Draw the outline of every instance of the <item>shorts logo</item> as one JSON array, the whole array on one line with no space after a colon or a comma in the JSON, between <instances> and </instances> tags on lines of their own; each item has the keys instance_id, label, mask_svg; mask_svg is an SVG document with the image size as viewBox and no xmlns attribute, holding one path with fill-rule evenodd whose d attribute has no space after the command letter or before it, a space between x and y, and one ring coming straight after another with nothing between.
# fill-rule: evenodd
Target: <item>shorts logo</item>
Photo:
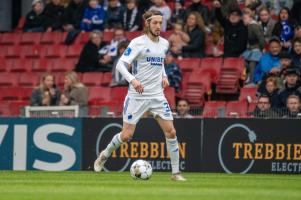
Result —
<instances>
[{"instance_id":1,"label":"shorts logo","mask_svg":"<svg viewBox=\"0 0 301 200\"><path fill-rule=\"evenodd\" d=\"M124 52L124 54L125 56L129 56L131 53L132 49L128 47Z\"/></svg>"},{"instance_id":2,"label":"shorts logo","mask_svg":"<svg viewBox=\"0 0 301 200\"><path fill-rule=\"evenodd\" d=\"M131 120L133 116L130 114L128 116L128 120Z\"/></svg>"}]
</instances>

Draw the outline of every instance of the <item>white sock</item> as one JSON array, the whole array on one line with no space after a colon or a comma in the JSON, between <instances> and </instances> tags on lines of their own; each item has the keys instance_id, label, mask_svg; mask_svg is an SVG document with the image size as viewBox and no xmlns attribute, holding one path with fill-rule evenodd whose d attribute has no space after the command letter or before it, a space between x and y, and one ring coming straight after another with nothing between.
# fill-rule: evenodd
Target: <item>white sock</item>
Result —
<instances>
[{"instance_id":1,"label":"white sock","mask_svg":"<svg viewBox=\"0 0 301 200\"><path fill-rule=\"evenodd\" d=\"M122 142L120 137L120 133L119 133L115 135L112 139L110 143L109 143L104 151L105 158L106 156L107 158L110 157L113 151L119 148L119 146L124 142Z\"/></svg>"},{"instance_id":2,"label":"white sock","mask_svg":"<svg viewBox=\"0 0 301 200\"><path fill-rule=\"evenodd\" d=\"M172 174L176 174L180 172L179 167L179 150L177 138L171 139L166 138L167 150L170 156L172 170Z\"/></svg>"}]
</instances>

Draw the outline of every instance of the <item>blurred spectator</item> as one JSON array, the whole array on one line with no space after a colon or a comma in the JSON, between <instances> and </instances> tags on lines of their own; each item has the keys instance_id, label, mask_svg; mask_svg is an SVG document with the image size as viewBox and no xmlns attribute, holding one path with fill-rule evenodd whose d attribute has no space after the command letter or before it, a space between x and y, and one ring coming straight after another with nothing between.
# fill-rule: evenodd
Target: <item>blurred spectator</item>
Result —
<instances>
[{"instance_id":1,"label":"blurred spectator","mask_svg":"<svg viewBox=\"0 0 301 200\"><path fill-rule=\"evenodd\" d=\"M285 87L280 90L279 93L277 101L277 107L282 108L286 106L287 98L291 95L296 95L300 97L301 95L301 91L299 87L300 86L299 81L300 74L299 70L298 70L292 66L287 69L285 73Z\"/></svg>"},{"instance_id":2,"label":"blurred spectator","mask_svg":"<svg viewBox=\"0 0 301 200\"><path fill-rule=\"evenodd\" d=\"M209 18L210 14L209 9L207 6L202 4L201 0L192 0L192 2L188 7L186 10L186 16L190 15L188 14L192 12L197 12L201 15L203 19L205 24L208 25L209 23Z\"/></svg>"},{"instance_id":3,"label":"blurred spectator","mask_svg":"<svg viewBox=\"0 0 301 200\"><path fill-rule=\"evenodd\" d=\"M106 20L105 31L112 31L114 28L122 26L123 22L123 14L125 9L124 8L120 3L119 0L108 0L108 7L106 13Z\"/></svg>"},{"instance_id":4,"label":"blurred spectator","mask_svg":"<svg viewBox=\"0 0 301 200\"><path fill-rule=\"evenodd\" d=\"M94 30L94 31L90 33L89 41L85 44L81 52L79 60L77 65L76 66L75 71L80 72L99 71L110 71L110 68L108 68L100 63L100 58L101 58L98 52L101 47L103 46L102 39L102 34L99 30Z\"/></svg>"},{"instance_id":5,"label":"blurred spectator","mask_svg":"<svg viewBox=\"0 0 301 200\"><path fill-rule=\"evenodd\" d=\"M287 114L283 117L286 118L299 118L301 117L300 104L300 100L299 96L294 95L290 95L287 99L287 103L286 106L287 110Z\"/></svg>"},{"instance_id":6,"label":"blurred spectator","mask_svg":"<svg viewBox=\"0 0 301 200\"><path fill-rule=\"evenodd\" d=\"M270 100L268 96L264 95L259 96L257 104L257 105L253 112L252 111L252 116L256 118L269 118L278 117L278 114L274 112L271 108Z\"/></svg>"},{"instance_id":7,"label":"blurred spectator","mask_svg":"<svg viewBox=\"0 0 301 200\"><path fill-rule=\"evenodd\" d=\"M212 44L213 42L212 51L212 56L215 57L219 57L223 55L224 51L224 39L223 35L224 35L223 29L219 23L218 22L214 22L216 23L213 25L212 34L211 32L212 38Z\"/></svg>"},{"instance_id":8,"label":"blurred spectator","mask_svg":"<svg viewBox=\"0 0 301 200\"><path fill-rule=\"evenodd\" d=\"M247 83L252 83L253 81L254 70L256 65L259 61L262 55L262 50L264 46L264 38L263 33L259 25L254 19L251 13L244 13L243 17L243 21L246 26L247 26L248 30L248 37L247 50L243 52L242 56L245 60L247 64L248 72L249 70L249 75Z\"/></svg>"},{"instance_id":9,"label":"blurred spectator","mask_svg":"<svg viewBox=\"0 0 301 200\"><path fill-rule=\"evenodd\" d=\"M259 24L260 24L264 35L265 41L266 42L267 42L271 39L273 30L276 23L276 21L271 18L270 12L268 8L264 7L261 7L259 11Z\"/></svg>"},{"instance_id":10,"label":"blurred spectator","mask_svg":"<svg viewBox=\"0 0 301 200\"><path fill-rule=\"evenodd\" d=\"M98 0L89 0L89 6L85 9L83 18L81 22L80 28L84 31L101 30L101 32L104 28L105 18L105 11L101 5L99 5Z\"/></svg>"},{"instance_id":11,"label":"blurred spectator","mask_svg":"<svg viewBox=\"0 0 301 200\"><path fill-rule=\"evenodd\" d=\"M289 8L285 7L280 10L278 22L276 23L273 31L272 34L280 38L283 49L289 50L287 49L289 49L291 45L290 41L294 36L294 28L296 25L295 21L293 19L292 21L291 14Z\"/></svg>"},{"instance_id":12,"label":"blurred spectator","mask_svg":"<svg viewBox=\"0 0 301 200\"><path fill-rule=\"evenodd\" d=\"M33 106L52 106L59 105L60 97L61 93L59 89L56 87L55 82L55 78L52 74L48 73L45 73L45 74L41 76L40 82L38 86L33 90L30 100L30 105Z\"/></svg>"},{"instance_id":13,"label":"blurred spectator","mask_svg":"<svg viewBox=\"0 0 301 200\"><path fill-rule=\"evenodd\" d=\"M50 3L46 5L44 12L45 16L44 26L47 32L56 31L61 31L62 29L62 19L64 11L64 7L61 4L60 0L51 0L51 2Z\"/></svg>"},{"instance_id":14,"label":"blurred spectator","mask_svg":"<svg viewBox=\"0 0 301 200\"><path fill-rule=\"evenodd\" d=\"M145 11L149 10L149 9L152 5L152 3L153 5L152 0L136 0L139 2L137 2L138 4L138 8L140 12L140 13L144 13Z\"/></svg>"},{"instance_id":15,"label":"blurred spectator","mask_svg":"<svg viewBox=\"0 0 301 200\"><path fill-rule=\"evenodd\" d=\"M177 55L177 56L181 56L182 54L182 47L187 45L190 39L188 34L183 31L183 26L181 23L177 22L173 24L173 32L168 39L168 40L170 44L170 48L172 52L173 53Z\"/></svg>"},{"instance_id":16,"label":"blurred spectator","mask_svg":"<svg viewBox=\"0 0 301 200\"><path fill-rule=\"evenodd\" d=\"M167 22L170 20L171 16L171 10L164 0L153 0L154 4L154 5L150 7L150 10L155 10L160 11L163 15L162 30L161 28L162 32L165 32L167 29Z\"/></svg>"},{"instance_id":17,"label":"blurred spectator","mask_svg":"<svg viewBox=\"0 0 301 200\"><path fill-rule=\"evenodd\" d=\"M67 72L65 73L64 86L64 92L61 96L60 101L60 105L78 105L81 107L87 106L88 104L88 89L80 82L78 77L76 73L72 71L71 72Z\"/></svg>"},{"instance_id":18,"label":"blurred spectator","mask_svg":"<svg viewBox=\"0 0 301 200\"><path fill-rule=\"evenodd\" d=\"M122 23L123 21L123 27L125 31L130 31L130 32L139 30L141 26L141 14L137 7L137 0L126 0L126 9L124 13L123 14L123 18Z\"/></svg>"},{"instance_id":19,"label":"blurred spectator","mask_svg":"<svg viewBox=\"0 0 301 200\"><path fill-rule=\"evenodd\" d=\"M295 28L294 38L301 38L301 25L297 25Z\"/></svg>"},{"instance_id":20,"label":"blurred spectator","mask_svg":"<svg viewBox=\"0 0 301 200\"><path fill-rule=\"evenodd\" d=\"M84 11L84 5L83 0L72 0L65 9L65 11L63 15L63 27L64 31L70 32L74 30L80 30L80 27L81 21L83 17Z\"/></svg>"},{"instance_id":21,"label":"blurred spectator","mask_svg":"<svg viewBox=\"0 0 301 200\"><path fill-rule=\"evenodd\" d=\"M119 59L123 53L124 51L127 47L129 43L128 41L123 41L118 44L118 57L114 62L112 70L112 80L110 85L111 87L118 86L127 86L128 84L128 83L124 77L123 77L121 73L119 73L116 69L117 63ZM130 66L128 66L129 70L130 72Z\"/></svg>"},{"instance_id":22,"label":"blurred spectator","mask_svg":"<svg viewBox=\"0 0 301 200\"><path fill-rule=\"evenodd\" d=\"M113 39L112 38L111 43L105 46L99 50L99 54L101 55L100 63L103 65L109 65L111 70L114 60L116 59L117 55L118 44L123 41L126 41L127 39L125 35L125 31L121 27L117 27L116 29L115 27Z\"/></svg>"},{"instance_id":23,"label":"blurred spectator","mask_svg":"<svg viewBox=\"0 0 301 200\"><path fill-rule=\"evenodd\" d=\"M184 23L186 16L186 11L184 7L184 1L176 0L175 1L175 7L173 11L172 10L172 15L170 21L171 23L175 23L179 22Z\"/></svg>"},{"instance_id":24,"label":"blurred spectator","mask_svg":"<svg viewBox=\"0 0 301 200\"><path fill-rule=\"evenodd\" d=\"M270 77L265 81L265 85L263 90L261 92L259 89L258 93L261 95L265 95L268 96L270 100L270 104L272 108L275 108L277 105L278 91L279 91L277 83L277 81L276 77Z\"/></svg>"},{"instance_id":25,"label":"blurred spectator","mask_svg":"<svg viewBox=\"0 0 301 200\"><path fill-rule=\"evenodd\" d=\"M269 52L265 53L261 58L258 64L255 69L254 74L254 83L259 83L262 81L263 77L266 73L275 74L280 72L280 61L279 54L281 50L281 46L280 41L278 38L272 38L269 42Z\"/></svg>"},{"instance_id":26,"label":"blurred spectator","mask_svg":"<svg viewBox=\"0 0 301 200\"><path fill-rule=\"evenodd\" d=\"M293 1L295 0L261 0L273 13L274 15L278 15L281 9L281 8L285 7L289 7L287 8L291 9L293 5Z\"/></svg>"},{"instance_id":27,"label":"blurred spectator","mask_svg":"<svg viewBox=\"0 0 301 200\"><path fill-rule=\"evenodd\" d=\"M45 16L43 12L44 6L42 0L33 0L32 5L32 9L26 16L25 23L23 29L24 32L43 32L44 30L43 25L44 19L45 21Z\"/></svg>"},{"instance_id":28,"label":"blurred spectator","mask_svg":"<svg viewBox=\"0 0 301 200\"><path fill-rule=\"evenodd\" d=\"M233 7L229 8L229 14L228 18L226 18L222 15L221 8L222 4L218 1L214 1L215 12L216 16L217 19L224 29L224 57L238 57L246 50L248 37L248 31L246 27L243 23L241 19L241 14L242 16L241 10L237 7Z\"/></svg>"},{"instance_id":29,"label":"blurred spectator","mask_svg":"<svg viewBox=\"0 0 301 200\"><path fill-rule=\"evenodd\" d=\"M284 75L287 69L291 66L292 62L292 57L288 52L284 51L279 54L280 62L281 66L280 67L280 71L273 74L268 73L264 75L264 76L260 85L258 89L259 93L261 93L265 91L265 87L266 85L267 79L271 78L275 78L277 83L278 89L282 89L284 87L285 83L285 77Z\"/></svg>"},{"instance_id":30,"label":"blurred spectator","mask_svg":"<svg viewBox=\"0 0 301 200\"><path fill-rule=\"evenodd\" d=\"M165 65L164 65L166 73L167 76L169 81L170 87L174 87L176 92L180 92L181 81L182 79L182 74L180 68L176 62L175 60L176 56L175 54L174 54L170 51L168 51L166 55L165 61Z\"/></svg>"},{"instance_id":31,"label":"blurred spectator","mask_svg":"<svg viewBox=\"0 0 301 200\"><path fill-rule=\"evenodd\" d=\"M188 16L186 22L184 26L184 31L188 34L190 39L187 45L182 47L182 51L183 57L191 57L200 58L205 56L205 51L204 53L205 45L205 26L202 18L200 14L196 12L191 12Z\"/></svg>"},{"instance_id":32,"label":"blurred spectator","mask_svg":"<svg viewBox=\"0 0 301 200\"><path fill-rule=\"evenodd\" d=\"M294 2L293 6L291 10L292 16L297 22L300 26L301 24L301 11L300 13L301 9L301 1L299 0L294 0Z\"/></svg>"},{"instance_id":33,"label":"blurred spectator","mask_svg":"<svg viewBox=\"0 0 301 200\"><path fill-rule=\"evenodd\" d=\"M177 106L177 113L175 117L176 118L193 118L193 116L189 114L190 108L188 101L184 99L182 99L178 101Z\"/></svg>"},{"instance_id":34,"label":"blurred spectator","mask_svg":"<svg viewBox=\"0 0 301 200\"><path fill-rule=\"evenodd\" d=\"M293 62L292 60L293 65L297 67L301 70L301 38L295 38L293 41Z\"/></svg>"}]
</instances>

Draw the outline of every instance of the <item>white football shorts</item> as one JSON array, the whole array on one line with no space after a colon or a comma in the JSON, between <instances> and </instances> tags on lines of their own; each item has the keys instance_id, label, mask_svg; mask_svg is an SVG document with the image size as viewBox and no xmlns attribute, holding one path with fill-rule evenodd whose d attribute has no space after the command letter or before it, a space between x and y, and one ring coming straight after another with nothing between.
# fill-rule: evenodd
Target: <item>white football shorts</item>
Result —
<instances>
[{"instance_id":1,"label":"white football shorts","mask_svg":"<svg viewBox=\"0 0 301 200\"><path fill-rule=\"evenodd\" d=\"M165 120L173 120L172 112L168 103L168 102L164 96L162 97L155 98L149 99L137 99L126 96L124 103L123 112L123 121L130 124L136 124L139 120L144 114L145 112L149 111L154 117L158 116Z\"/></svg>"}]
</instances>

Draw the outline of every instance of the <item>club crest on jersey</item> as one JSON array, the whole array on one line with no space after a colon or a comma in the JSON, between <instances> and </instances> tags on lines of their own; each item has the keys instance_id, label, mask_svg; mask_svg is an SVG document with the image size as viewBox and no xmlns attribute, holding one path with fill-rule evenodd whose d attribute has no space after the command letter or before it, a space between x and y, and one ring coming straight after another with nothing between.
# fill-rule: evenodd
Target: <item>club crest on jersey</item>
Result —
<instances>
[{"instance_id":1,"label":"club crest on jersey","mask_svg":"<svg viewBox=\"0 0 301 200\"><path fill-rule=\"evenodd\" d=\"M124 54L125 56L129 56L131 53L132 49L128 47L124 52Z\"/></svg>"}]
</instances>

